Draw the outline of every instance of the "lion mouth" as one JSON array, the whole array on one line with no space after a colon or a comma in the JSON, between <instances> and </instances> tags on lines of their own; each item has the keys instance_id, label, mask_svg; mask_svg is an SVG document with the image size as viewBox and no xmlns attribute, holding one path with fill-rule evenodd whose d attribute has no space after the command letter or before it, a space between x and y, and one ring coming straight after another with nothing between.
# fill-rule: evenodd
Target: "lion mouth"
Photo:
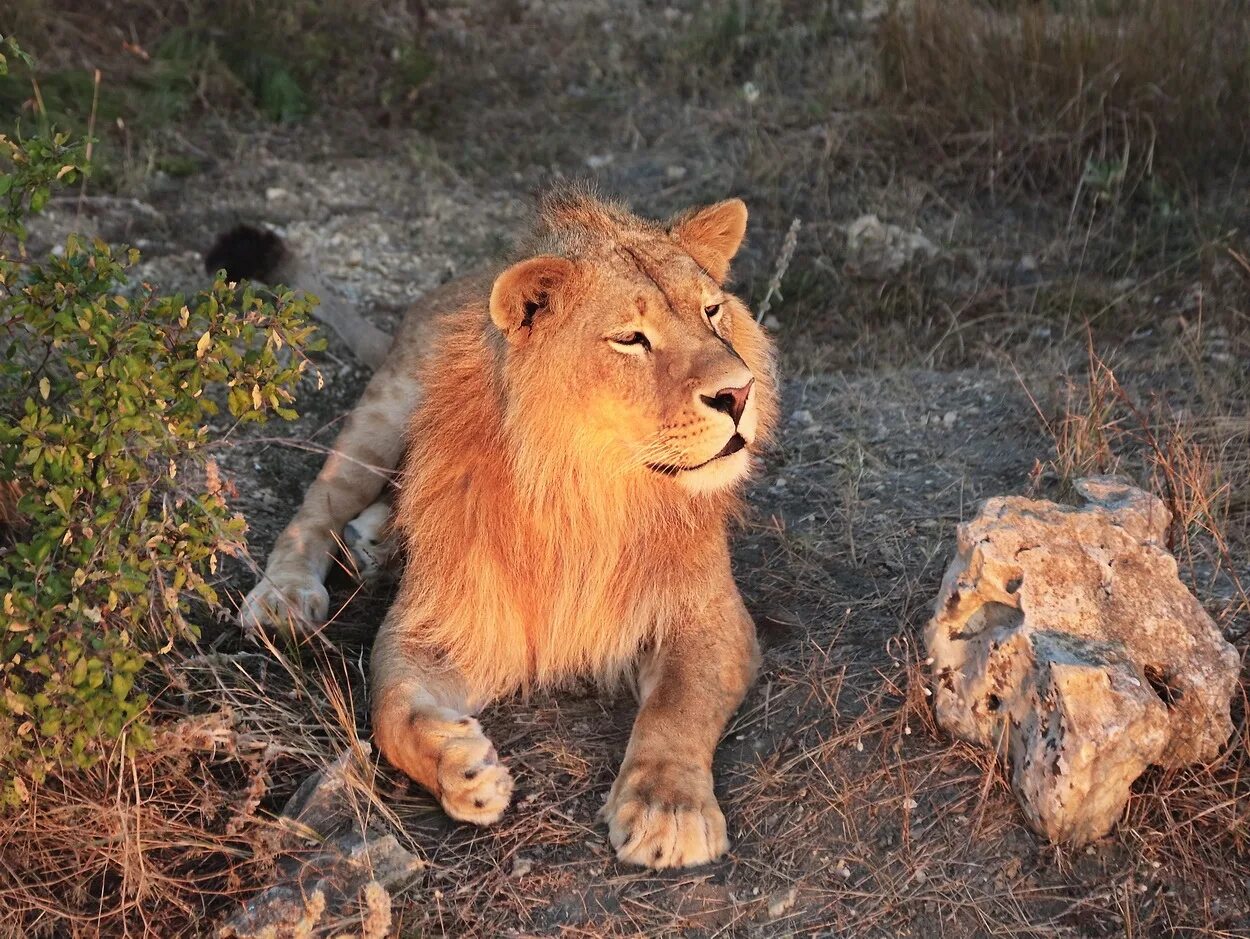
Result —
<instances>
[{"instance_id":1,"label":"lion mouth","mask_svg":"<svg viewBox=\"0 0 1250 939\"><path fill-rule=\"evenodd\" d=\"M686 466L674 464L647 464L648 468L662 475L669 476L675 476L680 473L693 471L704 467L718 460L736 453L748 446L746 441L740 434L735 433L720 451L710 458L696 465Z\"/></svg>"}]
</instances>

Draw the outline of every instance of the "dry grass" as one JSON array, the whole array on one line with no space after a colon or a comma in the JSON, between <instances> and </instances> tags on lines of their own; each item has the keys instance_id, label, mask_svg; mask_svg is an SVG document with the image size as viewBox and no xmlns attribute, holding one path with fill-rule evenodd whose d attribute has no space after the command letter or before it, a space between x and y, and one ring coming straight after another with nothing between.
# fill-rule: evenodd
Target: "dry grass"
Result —
<instances>
[{"instance_id":1,"label":"dry grass","mask_svg":"<svg viewBox=\"0 0 1250 939\"><path fill-rule=\"evenodd\" d=\"M911 9L901 4L888 18L880 36L885 93L921 143L940 156L943 168L969 171L998 192L1057 183L1069 189L1081 180L1104 191L1129 186L1159 171L1167 179L1200 182L1222 166L1242 159L1250 134L1250 21L1238 0L1071 0L1059 3L986 3L975 0L918 0Z\"/></svg>"},{"instance_id":2,"label":"dry grass","mask_svg":"<svg viewBox=\"0 0 1250 939\"><path fill-rule=\"evenodd\" d=\"M5 935L159 934L206 914L220 897L243 895L267 869L263 828L257 825L249 793L266 788L260 765L267 741L239 733L230 715L221 712L171 725L159 739L159 749L127 759L120 755L92 771L37 787L20 813L7 813L0 823L0 911Z\"/></svg>"},{"instance_id":3,"label":"dry grass","mask_svg":"<svg viewBox=\"0 0 1250 939\"><path fill-rule=\"evenodd\" d=\"M267 756L272 740L240 729L234 715L225 709L176 721L161 729L155 750L131 756L117 755L90 771L34 787L23 810L0 818L0 931L9 936L169 935L206 915L224 898L245 896L272 865L272 852L266 845L268 824L256 817L257 804L268 788Z\"/></svg>"},{"instance_id":4,"label":"dry grass","mask_svg":"<svg viewBox=\"0 0 1250 939\"><path fill-rule=\"evenodd\" d=\"M1041 414L1046 433L1055 441L1050 467L1063 495L1072 495L1072 481L1090 474L1124 474L1160 496L1172 515L1167 547L1188 562L1192 574L1200 556L1213 578L1227 573L1241 606L1230 615L1250 610L1250 599L1237 577L1238 565L1229 545L1245 541L1250 490L1250 400L1243 396L1209 401L1198 399L1196 413L1188 407L1183 414L1165 396L1153 395L1143 403L1118 377L1114 370L1089 341L1087 370L1079 379L1067 378L1051 415Z\"/></svg>"},{"instance_id":5,"label":"dry grass","mask_svg":"<svg viewBox=\"0 0 1250 939\"><path fill-rule=\"evenodd\" d=\"M1156 389L1147 395L1129 388L1090 340L1085 375L1068 378L1042 422L1054 445L1048 476L1064 492L1082 475L1108 473L1124 474L1163 499L1172 514L1168 546L1177 556L1183 575L1227 637L1244 650L1250 626L1250 581L1244 561L1250 522L1245 494L1250 490L1250 399L1244 384L1225 389L1213 400L1203 398L1201 383L1193 383L1184 407ZM1138 785L1119 829L1122 841L1136 859L1135 872L1120 885L1126 935L1178 934L1187 929L1182 905L1204 909L1205 924L1196 930L1205 935L1234 935L1245 927L1250 911L1212 899L1250 876L1250 722L1246 706L1250 682L1244 675L1239 696L1231 703L1236 731L1223 752L1208 765L1148 773ZM1171 885L1162 886L1150 875L1167 870ZM1137 384L1149 388L1153 382L1138 377ZM1175 399L1181 388L1169 389Z\"/></svg>"},{"instance_id":6,"label":"dry grass","mask_svg":"<svg viewBox=\"0 0 1250 939\"><path fill-rule=\"evenodd\" d=\"M303 780L345 753L362 753L357 733L363 704L360 671L354 663L304 649L305 665L270 643L260 652L174 654L162 661L164 676L146 676L156 701L148 717L158 726L154 748L127 755L123 747L89 771L53 779L32 789L21 811L0 815L0 936L27 937L73 935L177 936L237 908L273 876L279 855L290 850L292 830L276 813ZM368 766L351 793L356 815L391 817L374 793Z\"/></svg>"}]
</instances>

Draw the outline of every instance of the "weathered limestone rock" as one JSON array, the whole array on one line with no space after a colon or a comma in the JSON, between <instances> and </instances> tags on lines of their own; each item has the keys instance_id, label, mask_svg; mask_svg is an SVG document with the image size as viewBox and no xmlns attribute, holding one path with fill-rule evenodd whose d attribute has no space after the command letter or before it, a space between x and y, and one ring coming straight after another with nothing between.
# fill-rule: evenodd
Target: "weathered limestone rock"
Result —
<instances>
[{"instance_id":1,"label":"weathered limestone rock","mask_svg":"<svg viewBox=\"0 0 1250 939\"><path fill-rule=\"evenodd\" d=\"M1134 780L1151 764L1174 766L1212 759L1233 731L1228 709L1240 668L1240 658L1178 576L1176 561L1163 545L1171 515L1159 499L1113 477L1092 477L1076 484L1087 504L1077 508L1017 497L990 498L976 518L958 527L957 553L946 573L925 638L932 661L936 716L949 732L1000 751L1011 766L1012 785L1033 828L1054 841L1081 844L1105 835L1120 817Z\"/></svg>"},{"instance_id":2,"label":"weathered limestone rock","mask_svg":"<svg viewBox=\"0 0 1250 939\"><path fill-rule=\"evenodd\" d=\"M856 275L872 279L884 279L892 276L915 262L929 261L938 256L940 250L918 229L909 231L898 226L884 223L874 214L860 216L846 227L847 271Z\"/></svg>"},{"instance_id":3,"label":"weathered limestone rock","mask_svg":"<svg viewBox=\"0 0 1250 939\"><path fill-rule=\"evenodd\" d=\"M369 753L369 744L362 744L359 754L348 750L322 771L309 776L286 805L281 820L284 855L279 861L274 882L254 897L216 932L219 939L301 939L311 936L349 934L366 939L380 939L391 934L391 889L409 879L425 865L401 846L378 815L358 805L352 791L370 783L360 778L354 764Z\"/></svg>"}]
</instances>

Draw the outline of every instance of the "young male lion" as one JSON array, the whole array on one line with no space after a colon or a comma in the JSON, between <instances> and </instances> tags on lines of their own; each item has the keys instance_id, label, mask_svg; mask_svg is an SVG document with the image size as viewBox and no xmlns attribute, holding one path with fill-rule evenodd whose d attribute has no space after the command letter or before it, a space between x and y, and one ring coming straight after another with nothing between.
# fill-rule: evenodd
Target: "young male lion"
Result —
<instances>
[{"instance_id":1,"label":"young male lion","mask_svg":"<svg viewBox=\"0 0 1250 939\"><path fill-rule=\"evenodd\" d=\"M497 821L509 803L513 781L472 714L510 692L586 674L608 680L634 667L641 706L623 763L603 811L619 859L658 868L701 864L722 855L729 845L711 774L714 747L753 677L758 657L754 629L731 575L726 531L755 452L775 420L774 349L745 306L722 287L748 221L745 205L736 199L686 213L667 225L639 219L622 207L575 192L549 197L525 257L489 281L447 289L411 313L394 349L371 383L240 614L247 624L318 620L327 614L323 580L338 531L377 497L383 483L369 466L394 467L407 446L393 523L406 544L408 559L397 598L381 626L372 657L373 732L384 757L435 794L453 818L484 825ZM431 326L429 312L448 311Z\"/></svg>"}]
</instances>

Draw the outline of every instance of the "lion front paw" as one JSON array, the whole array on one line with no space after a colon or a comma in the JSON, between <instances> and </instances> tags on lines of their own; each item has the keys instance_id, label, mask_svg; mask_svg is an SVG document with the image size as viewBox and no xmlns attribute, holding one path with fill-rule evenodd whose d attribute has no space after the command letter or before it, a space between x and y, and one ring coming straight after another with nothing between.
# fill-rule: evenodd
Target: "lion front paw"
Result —
<instances>
[{"instance_id":1,"label":"lion front paw","mask_svg":"<svg viewBox=\"0 0 1250 939\"><path fill-rule=\"evenodd\" d=\"M471 718L463 718L455 723L456 731L442 741L438 759L439 800L447 814L455 819L479 825L488 825L498 821L509 804L514 784L509 771L500 763L494 747L482 731L479 723Z\"/></svg>"},{"instance_id":2,"label":"lion front paw","mask_svg":"<svg viewBox=\"0 0 1250 939\"><path fill-rule=\"evenodd\" d=\"M302 634L310 632L326 620L329 606L329 595L323 583L313 573L292 575L288 574L265 575L246 597L241 605L238 616L241 627L246 630L262 629L268 627L293 629Z\"/></svg>"},{"instance_id":3,"label":"lion front paw","mask_svg":"<svg viewBox=\"0 0 1250 939\"><path fill-rule=\"evenodd\" d=\"M717 859L729 849L725 820L714 796L711 773L701 768L666 762L640 761L624 767L613 786L601 815L608 824L610 841L620 861L658 869L695 866Z\"/></svg>"}]
</instances>

